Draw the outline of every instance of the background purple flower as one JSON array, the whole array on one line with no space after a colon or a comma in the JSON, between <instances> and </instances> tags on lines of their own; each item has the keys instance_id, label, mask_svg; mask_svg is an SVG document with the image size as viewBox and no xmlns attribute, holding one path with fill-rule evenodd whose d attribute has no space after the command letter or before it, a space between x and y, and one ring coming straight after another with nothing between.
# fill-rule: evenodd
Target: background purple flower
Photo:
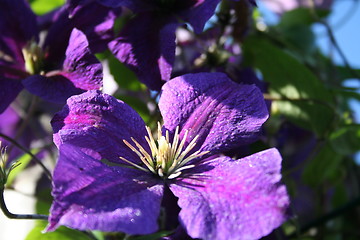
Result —
<instances>
[{"instance_id":1,"label":"background purple flower","mask_svg":"<svg viewBox=\"0 0 360 240\"><path fill-rule=\"evenodd\" d=\"M136 15L131 20L127 22L117 38L109 44L109 48L117 58L135 72L141 82L145 83L151 90L159 90L166 80L170 79L175 56L175 31L177 27L186 23L190 24L196 33L201 33L206 22L213 14L219 0L184 0L162 1L147 1L143 0L129 1L116 1L98 0L98 2L108 6L116 7L121 6L131 9Z\"/></svg>"},{"instance_id":2,"label":"background purple flower","mask_svg":"<svg viewBox=\"0 0 360 240\"><path fill-rule=\"evenodd\" d=\"M184 140L184 149L192 145L192 150L185 156L198 156L176 172L176 176L166 175L166 168L154 166L155 172L141 171L130 167L135 164L142 166L139 155L129 148L126 143L136 143L143 148L143 155L156 154L154 148L148 145L145 138L148 134L144 123L138 114L124 103L100 92L92 91L70 98L66 107L53 118L54 140L60 151L60 156L54 175L53 202L48 230L54 230L59 224L79 229L98 229L104 231L121 231L131 234L148 234L158 230L157 222L165 188L169 187L172 193L179 198L178 205L180 206L179 221L189 235L194 238L213 239L227 239L236 235L240 239L255 239L268 234L285 220L285 210L289 202L284 185L279 185L281 157L276 150L272 149L238 160L220 156L221 152L255 141L262 124L268 117L267 111L261 92L254 86L236 84L220 73L202 73L186 75L173 79L164 85L159 104L164 121L163 134L169 133L166 141ZM167 146L159 142L159 149ZM156 155L158 159L163 155ZM196 141L194 147L192 141Z\"/></svg>"},{"instance_id":3,"label":"background purple flower","mask_svg":"<svg viewBox=\"0 0 360 240\"><path fill-rule=\"evenodd\" d=\"M70 19L65 7L56 11L49 16L40 18L39 25L36 21L36 17L29 7L26 1L20 0L13 1L2 1L2 6L0 12L0 30L2 34L0 38L0 97L5 100L0 104L0 112L4 111L24 87L32 93L48 101L59 103L64 103L69 96L93 89L99 89L102 85L102 68L100 63L92 54L90 48L96 51L103 50L109 40L118 9L112 10L96 3L89 5ZM44 43L40 47L38 39L39 27L45 28L47 33ZM94 20L89 18L85 13L90 14L95 12L99 15ZM81 31L74 28L78 27Z\"/></svg>"}]
</instances>

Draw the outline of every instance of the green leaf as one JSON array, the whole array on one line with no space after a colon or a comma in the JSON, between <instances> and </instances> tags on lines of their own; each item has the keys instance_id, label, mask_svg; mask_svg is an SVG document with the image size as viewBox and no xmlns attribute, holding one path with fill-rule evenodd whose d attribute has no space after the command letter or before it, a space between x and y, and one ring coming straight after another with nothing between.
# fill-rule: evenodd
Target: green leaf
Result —
<instances>
[{"instance_id":1,"label":"green leaf","mask_svg":"<svg viewBox=\"0 0 360 240\"><path fill-rule=\"evenodd\" d=\"M161 237L165 237L168 236L174 232L172 231L161 231L153 234L140 236L134 237L130 237L129 240L157 240L161 238Z\"/></svg>"},{"instance_id":2,"label":"green leaf","mask_svg":"<svg viewBox=\"0 0 360 240\"><path fill-rule=\"evenodd\" d=\"M42 233L42 232L46 227L47 223L43 221L38 221L36 225L30 232L25 239L26 240L76 240L89 240L90 238L86 235L83 233L79 231L70 229L65 227L60 227L55 231L54 232Z\"/></svg>"},{"instance_id":3,"label":"green leaf","mask_svg":"<svg viewBox=\"0 0 360 240\"><path fill-rule=\"evenodd\" d=\"M97 239L98 240L105 240L105 237L103 232L99 231L92 231L92 233Z\"/></svg>"},{"instance_id":4,"label":"green leaf","mask_svg":"<svg viewBox=\"0 0 360 240\"><path fill-rule=\"evenodd\" d=\"M42 15L51 11L52 10L61 6L64 5L66 0L50 0L52 1L46 0L34 0L29 2L33 11L38 15Z\"/></svg>"},{"instance_id":5,"label":"green leaf","mask_svg":"<svg viewBox=\"0 0 360 240\"><path fill-rule=\"evenodd\" d=\"M321 18L326 17L329 13L329 11L320 9L315 11L316 14L315 16L313 10L309 8L296 8L296 9L289 11L287 11L283 14L279 24L279 26L284 27L291 27L297 25L309 25L314 23L317 22L316 15L319 17Z\"/></svg>"},{"instance_id":6,"label":"green leaf","mask_svg":"<svg viewBox=\"0 0 360 240\"><path fill-rule=\"evenodd\" d=\"M19 164L20 162L19 166L18 166L11 171L7 180L7 185L11 186L16 177L20 172L24 170L31 160L32 158L31 156L25 153L16 160L14 161L18 161ZM35 156L39 151L39 149L34 149L31 151Z\"/></svg>"},{"instance_id":7,"label":"green leaf","mask_svg":"<svg viewBox=\"0 0 360 240\"><path fill-rule=\"evenodd\" d=\"M320 185L326 181L330 181L338 179L340 173L342 172L338 170L340 170L342 161L344 158L333 150L330 144L325 144L325 146L321 148L319 152L308 164L305 168L302 177L304 182L315 187Z\"/></svg>"},{"instance_id":8,"label":"green leaf","mask_svg":"<svg viewBox=\"0 0 360 240\"><path fill-rule=\"evenodd\" d=\"M280 33L283 38L285 38L286 42L292 49L296 50L296 55L297 53L299 59L305 59L305 56L308 61L312 60L311 59L311 57L313 53L314 53L316 49L316 45L315 36L309 26L301 25L298 25L284 29L280 29Z\"/></svg>"},{"instance_id":9,"label":"green leaf","mask_svg":"<svg viewBox=\"0 0 360 240\"><path fill-rule=\"evenodd\" d=\"M340 79L343 80L351 79L355 78L359 79L360 73L360 69L350 69L344 66L337 66L336 69Z\"/></svg>"},{"instance_id":10,"label":"green leaf","mask_svg":"<svg viewBox=\"0 0 360 240\"><path fill-rule=\"evenodd\" d=\"M138 91L146 89L145 85L142 84L137 78L134 72L132 71L123 64L111 54L111 55L108 56L108 61L110 72L113 76L115 80L118 84L121 89L125 89L133 91Z\"/></svg>"},{"instance_id":11,"label":"green leaf","mask_svg":"<svg viewBox=\"0 0 360 240\"><path fill-rule=\"evenodd\" d=\"M335 207L339 207L345 204L348 199L347 200L347 195L346 186L343 185L345 184L339 183L341 184L337 184L334 188L334 192L332 198L332 205Z\"/></svg>"},{"instance_id":12,"label":"green leaf","mask_svg":"<svg viewBox=\"0 0 360 240\"><path fill-rule=\"evenodd\" d=\"M270 83L269 88L270 97L273 101L273 113L278 113L284 115L295 124L306 129L314 131L317 135L322 136L328 131L334 118L334 112L332 104L332 96L322 83L308 68L293 57L272 44L265 39L254 36L249 38L245 41L243 46L245 61L261 71L264 80Z\"/></svg>"},{"instance_id":13,"label":"green leaf","mask_svg":"<svg viewBox=\"0 0 360 240\"><path fill-rule=\"evenodd\" d=\"M358 91L358 89L350 88L334 88L332 91L338 95L348 99L354 99L360 101L360 94L356 91Z\"/></svg>"},{"instance_id":14,"label":"green leaf","mask_svg":"<svg viewBox=\"0 0 360 240\"><path fill-rule=\"evenodd\" d=\"M332 148L338 153L343 155L347 155L357 153L355 152L360 151L360 125L358 124L353 124L355 125L350 125L344 126L336 131L337 132L332 133L330 137L331 143Z\"/></svg>"},{"instance_id":15,"label":"green leaf","mask_svg":"<svg viewBox=\"0 0 360 240\"><path fill-rule=\"evenodd\" d=\"M51 195L51 189L45 189L41 191L38 191L36 194L37 199L35 207L37 213L40 214L47 215L49 214L49 210L53 199Z\"/></svg>"}]
</instances>

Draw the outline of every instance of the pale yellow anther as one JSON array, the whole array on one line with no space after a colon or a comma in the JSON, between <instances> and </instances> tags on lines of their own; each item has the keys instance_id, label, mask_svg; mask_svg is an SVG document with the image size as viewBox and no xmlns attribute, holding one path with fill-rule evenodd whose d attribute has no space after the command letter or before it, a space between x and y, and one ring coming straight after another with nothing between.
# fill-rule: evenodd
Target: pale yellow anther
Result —
<instances>
[{"instance_id":1,"label":"pale yellow anther","mask_svg":"<svg viewBox=\"0 0 360 240\"><path fill-rule=\"evenodd\" d=\"M41 70L43 62L44 56L44 54L42 50L35 41L31 41L26 44L26 45L22 50L23 55L25 62L25 70L31 74L39 74Z\"/></svg>"}]
</instances>

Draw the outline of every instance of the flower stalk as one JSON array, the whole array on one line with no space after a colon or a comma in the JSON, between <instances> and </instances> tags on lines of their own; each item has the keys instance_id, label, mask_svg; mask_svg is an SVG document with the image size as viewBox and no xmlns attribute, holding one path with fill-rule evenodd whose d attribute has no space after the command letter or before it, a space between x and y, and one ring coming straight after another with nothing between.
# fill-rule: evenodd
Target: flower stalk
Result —
<instances>
[{"instance_id":1,"label":"flower stalk","mask_svg":"<svg viewBox=\"0 0 360 240\"><path fill-rule=\"evenodd\" d=\"M18 162L11 163L9 167L7 167L7 157L5 153L5 149L1 149L0 150L0 207L3 212L5 216L11 219L34 219L47 220L48 216L44 215L34 214L15 214L10 212L7 207L5 202L4 195L5 186L7 182L8 177L11 171L15 168L21 164ZM1 141L0 143L0 148L1 148Z\"/></svg>"},{"instance_id":2,"label":"flower stalk","mask_svg":"<svg viewBox=\"0 0 360 240\"><path fill-rule=\"evenodd\" d=\"M20 149L25 153L31 156L37 164L39 164L41 168L42 168L46 175L50 180L52 180L52 176L50 171L47 168L42 162L40 159L39 159L29 150L24 147L16 141L10 137L4 134L0 133L0 137L1 137L10 142Z\"/></svg>"}]
</instances>

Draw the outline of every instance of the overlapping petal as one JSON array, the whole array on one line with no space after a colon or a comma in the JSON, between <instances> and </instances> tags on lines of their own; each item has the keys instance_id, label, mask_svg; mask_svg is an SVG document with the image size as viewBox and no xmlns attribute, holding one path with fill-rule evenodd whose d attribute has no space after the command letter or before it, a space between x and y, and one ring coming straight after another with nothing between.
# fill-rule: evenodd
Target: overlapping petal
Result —
<instances>
[{"instance_id":1,"label":"overlapping petal","mask_svg":"<svg viewBox=\"0 0 360 240\"><path fill-rule=\"evenodd\" d=\"M66 51L66 58L63 65L63 71L62 75L66 76L76 87L81 89L88 90L96 90L102 88L102 80L103 76L102 71L102 66L95 56L91 53L87 39L85 35L81 31L74 29L70 37L69 44Z\"/></svg>"},{"instance_id":2,"label":"overlapping petal","mask_svg":"<svg viewBox=\"0 0 360 240\"><path fill-rule=\"evenodd\" d=\"M45 76L41 75L33 75L23 80L23 84L26 89L33 94L38 96L45 100L56 103L65 103L66 99L73 95L81 94L86 90L94 90L102 88L102 65L90 51L86 37L81 31L74 29L71 34L68 47L66 51L66 58L63 65L63 71L61 72L50 73Z\"/></svg>"},{"instance_id":3,"label":"overlapping petal","mask_svg":"<svg viewBox=\"0 0 360 240\"><path fill-rule=\"evenodd\" d=\"M72 16L71 20L76 28L80 29L87 37L89 41L89 46L93 52L99 52L104 51L107 47L107 43L111 41L114 37L114 33L113 29L116 18L121 14L121 8L109 8L97 3L92 3L85 6L76 14Z\"/></svg>"},{"instance_id":4,"label":"overlapping petal","mask_svg":"<svg viewBox=\"0 0 360 240\"><path fill-rule=\"evenodd\" d=\"M31 75L22 81L23 86L31 93L47 101L55 103L63 104L69 96L80 94L84 92L84 90L78 88L67 78L61 75L56 75L47 77L40 75Z\"/></svg>"},{"instance_id":5,"label":"overlapping petal","mask_svg":"<svg viewBox=\"0 0 360 240\"><path fill-rule=\"evenodd\" d=\"M144 148L150 152L144 137L147 135L144 122L138 114L130 107L121 101L117 100L111 96L103 94L99 91L89 91L83 94L69 98L66 107L60 112L55 115L52 121L54 133L54 142L58 147L65 143L70 143L77 146L92 149L97 153L91 156L104 158L110 161L124 163L118 158L121 156L133 162L140 161L137 155L124 144L123 140L132 142L131 137L137 140Z\"/></svg>"},{"instance_id":6,"label":"overlapping petal","mask_svg":"<svg viewBox=\"0 0 360 240\"><path fill-rule=\"evenodd\" d=\"M140 81L146 84L151 90L159 90L164 82L170 79L173 64L175 57L175 31L177 27L185 22L189 22L197 33L201 32L206 22L213 14L219 0L178 0L166 2L158 1L135 1L140 4L128 1L113 1L103 0L98 1L109 6L123 6L128 7L136 12L141 12L133 19L126 24L124 30L120 33L119 37L110 43L109 47L113 53L120 61L124 63L136 73ZM137 30L142 28L142 32Z\"/></svg>"},{"instance_id":7,"label":"overlapping petal","mask_svg":"<svg viewBox=\"0 0 360 240\"><path fill-rule=\"evenodd\" d=\"M145 13L134 18L126 25L124 30L120 34L120 36L113 41L109 43L109 48L118 59L125 64L136 73L140 81L146 84L151 90L159 90L165 81L169 80L170 78L172 67L175 57L175 30L179 24L176 19L171 17L163 18L159 17L157 18L150 14Z\"/></svg>"},{"instance_id":8,"label":"overlapping petal","mask_svg":"<svg viewBox=\"0 0 360 240\"><path fill-rule=\"evenodd\" d=\"M281 157L276 149L270 149L239 160L233 160L226 157L222 157L214 159L203 166L206 170L202 175L195 178L185 178L179 181L175 184L171 184L170 188L179 199L178 203L182 210L179 215L180 221L191 237L196 238L200 238L206 240L215 239L220 240L235 239L258 239L268 234L274 229L281 225L285 219L285 212L289 202L285 187L279 184L281 177L280 171L281 165ZM202 167L198 166L197 171Z\"/></svg>"},{"instance_id":9,"label":"overlapping petal","mask_svg":"<svg viewBox=\"0 0 360 240\"><path fill-rule=\"evenodd\" d=\"M66 7L61 8L53 17L51 26L48 31L44 44L44 49L47 49L47 61L60 62L63 60L68 43L67 38L68 40L73 29L74 28L79 28L88 38L90 47L93 52L97 52L105 50L108 42L113 38L113 25L116 18L120 11L120 9L110 9L94 2L93 2L82 7L70 18Z\"/></svg>"},{"instance_id":10,"label":"overlapping petal","mask_svg":"<svg viewBox=\"0 0 360 240\"><path fill-rule=\"evenodd\" d=\"M51 231L62 225L82 230L93 230L98 229L104 231L122 231L132 234L146 234L154 232L158 229L157 222L157 217L159 214L163 191L163 185L159 184L156 180L148 175L143 175L139 176L138 170L128 168L110 167L84 153L79 147L65 144L60 146L60 156L54 174L53 196L54 200L51 210L51 214L47 230Z\"/></svg>"},{"instance_id":11,"label":"overlapping petal","mask_svg":"<svg viewBox=\"0 0 360 240\"><path fill-rule=\"evenodd\" d=\"M184 2L187 2L191 6L178 14L183 20L190 23L196 33L201 33L203 30L205 24L209 19L210 17L214 15L215 9L218 4L221 0L188 0ZM184 1L182 0L177 0L182 2Z\"/></svg>"},{"instance_id":12,"label":"overlapping petal","mask_svg":"<svg viewBox=\"0 0 360 240\"><path fill-rule=\"evenodd\" d=\"M180 128L180 136L184 136L185 131L189 131L188 142L196 136L200 136L197 141L198 145L202 150L211 151L212 154L219 152L223 152L254 141L257 137L262 125L268 117L268 112L261 92L255 85L240 85L231 81L225 74L219 73L200 73L198 74L188 74L173 79L165 84L162 89L162 94L158 104L164 120L164 127L172 133L178 125Z\"/></svg>"}]
</instances>

